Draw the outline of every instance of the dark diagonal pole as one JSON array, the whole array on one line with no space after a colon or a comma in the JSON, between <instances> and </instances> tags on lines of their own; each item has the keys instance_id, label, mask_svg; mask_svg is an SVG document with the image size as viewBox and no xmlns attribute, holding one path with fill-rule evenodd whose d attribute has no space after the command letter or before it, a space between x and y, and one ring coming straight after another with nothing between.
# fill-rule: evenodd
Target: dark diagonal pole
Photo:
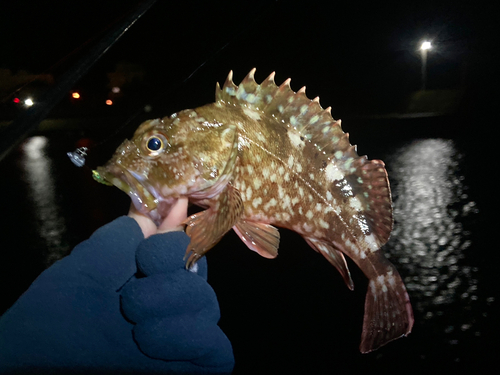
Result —
<instances>
[{"instance_id":1,"label":"dark diagonal pole","mask_svg":"<svg viewBox=\"0 0 500 375\"><path fill-rule=\"evenodd\" d=\"M99 59L157 0L148 0L139 4L136 10L119 22L83 57L69 70L63 74L58 84L52 88L48 89L43 96L42 100L17 117L4 131L0 132L0 161L30 133L48 114L62 99L74 85Z\"/></svg>"}]
</instances>

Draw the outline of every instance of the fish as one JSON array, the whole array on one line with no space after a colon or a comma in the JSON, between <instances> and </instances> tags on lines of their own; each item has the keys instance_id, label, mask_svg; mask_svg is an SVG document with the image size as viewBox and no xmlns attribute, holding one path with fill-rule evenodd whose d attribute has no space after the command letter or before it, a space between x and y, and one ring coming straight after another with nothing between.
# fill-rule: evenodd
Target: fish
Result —
<instances>
[{"instance_id":1,"label":"fish","mask_svg":"<svg viewBox=\"0 0 500 375\"><path fill-rule=\"evenodd\" d=\"M340 121L331 116L331 107L322 108L317 97L311 100L306 95L304 86L297 92L292 91L289 78L277 86L274 72L258 85L255 79L255 67L237 86L231 70L222 88L216 83L216 102L193 109L186 109L165 117L148 120L140 124L131 140L125 140L106 164L93 171L95 179L102 183L114 185L128 194L137 209L158 223L166 216L177 199L184 197L204 210L190 216L184 223L191 242L186 251L186 266L191 267L232 228L248 248L267 258L275 258L278 254L280 235L277 227L287 228L301 235L310 247L325 257L340 273L348 288L353 290L354 286L345 256L351 258L368 279L360 351L365 354L411 332L414 320L410 300L403 281L393 264L385 257L381 248L388 240L393 226L392 200L388 177L384 162L357 155L357 147L350 144L348 133L343 132Z\"/></svg>"}]
</instances>

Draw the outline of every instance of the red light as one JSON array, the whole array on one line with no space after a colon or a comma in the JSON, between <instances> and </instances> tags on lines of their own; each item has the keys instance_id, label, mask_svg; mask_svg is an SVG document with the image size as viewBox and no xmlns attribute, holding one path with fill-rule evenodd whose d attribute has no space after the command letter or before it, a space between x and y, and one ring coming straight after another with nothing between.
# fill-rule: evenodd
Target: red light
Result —
<instances>
[{"instance_id":1,"label":"red light","mask_svg":"<svg viewBox=\"0 0 500 375\"><path fill-rule=\"evenodd\" d=\"M109 106L113 104L112 100L108 100L110 99L106 100L106 105L110 105Z\"/></svg>"},{"instance_id":2,"label":"red light","mask_svg":"<svg viewBox=\"0 0 500 375\"><path fill-rule=\"evenodd\" d=\"M16 98L13 99L13 102L17 104L18 103L20 103L20 99L16 97Z\"/></svg>"}]
</instances>

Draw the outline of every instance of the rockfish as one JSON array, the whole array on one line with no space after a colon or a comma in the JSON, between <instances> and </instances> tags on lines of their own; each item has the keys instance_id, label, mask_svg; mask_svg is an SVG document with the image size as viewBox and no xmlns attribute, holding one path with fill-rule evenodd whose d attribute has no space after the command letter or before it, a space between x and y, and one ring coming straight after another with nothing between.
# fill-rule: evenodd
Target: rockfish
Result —
<instances>
[{"instance_id":1,"label":"rockfish","mask_svg":"<svg viewBox=\"0 0 500 375\"><path fill-rule=\"evenodd\" d=\"M341 121L332 119L330 107L322 109L317 98L308 100L304 87L297 92L292 91L289 79L279 86L274 83L274 72L259 85L254 80L254 68L238 86L233 84L231 71L222 88L216 84L216 102L194 109L184 110L165 118L149 120L141 124L131 140L125 140L108 163L94 171L94 177L101 182L113 184L130 195L137 209L158 223L167 216L172 205L179 197L188 197L191 202L206 209L187 218L186 233L192 238L186 253L188 267L207 252L232 228L249 248L267 258L277 257L280 236L276 226L290 229L300 234L313 249L323 255L340 273L349 288L354 288L344 255L350 257L369 279L360 349L364 353L374 350L390 341L410 333L413 323L413 313L403 281L395 268L386 258L379 248L388 241L393 225L390 187L383 161L360 157L341 128Z\"/></svg>"}]
</instances>

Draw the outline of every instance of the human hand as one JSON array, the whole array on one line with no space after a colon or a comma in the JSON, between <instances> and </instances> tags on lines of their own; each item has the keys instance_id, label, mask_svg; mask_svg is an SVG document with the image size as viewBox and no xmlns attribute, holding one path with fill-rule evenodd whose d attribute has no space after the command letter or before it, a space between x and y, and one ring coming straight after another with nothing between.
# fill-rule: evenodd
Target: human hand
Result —
<instances>
[{"instance_id":1,"label":"human hand","mask_svg":"<svg viewBox=\"0 0 500 375\"><path fill-rule=\"evenodd\" d=\"M181 224L187 217L188 198L184 197L180 197L173 205L169 214L157 228L156 224L151 219L151 218L139 212L132 203L128 215L128 216L134 219L139 225L143 233L145 238L155 234L165 233L173 231L183 231L185 226Z\"/></svg>"},{"instance_id":2,"label":"human hand","mask_svg":"<svg viewBox=\"0 0 500 375\"><path fill-rule=\"evenodd\" d=\"M132 217L121 217L97 230L90 239L81 243L67 256L42 273L27 291L0 319L0 372L22 372L36 368L41 372L122 373L230 373L235 363L230 342L217 325L220 315L216 294L206 281L207 269L205 258L199 260L197 273L186 271L183 258L189 239L180 225L186 216L187 200L181 199L173 206L171 214L157 227L148 217L132 212Z\"/></svg>"},{"instance_id":3,"label":"human hand","mask_svg":"<svg viewBox=\"0 0 500 375\"><path fill-rule=\"evenodd\" d=\"M150 357L182 363L185 370L188 362L195 372L206 366L214 366L214 370L223 372L231 369L233 360L231 346L227 338L217 325L220 315L216 295L206 281L207 273L206 259L202 259L188 272L182 257L189 243L189 238L184 232L183 222L187 219L188 198L180 198L173 205L169 214L158 227L149 217L139 213L132 205L129 214L139 225L146 239L139 244L136 253L137 273L123 288L120 293L121 309L127 320L134 323L133 333L134 339L141 351Z\"/></svg>"}]
</instances>

